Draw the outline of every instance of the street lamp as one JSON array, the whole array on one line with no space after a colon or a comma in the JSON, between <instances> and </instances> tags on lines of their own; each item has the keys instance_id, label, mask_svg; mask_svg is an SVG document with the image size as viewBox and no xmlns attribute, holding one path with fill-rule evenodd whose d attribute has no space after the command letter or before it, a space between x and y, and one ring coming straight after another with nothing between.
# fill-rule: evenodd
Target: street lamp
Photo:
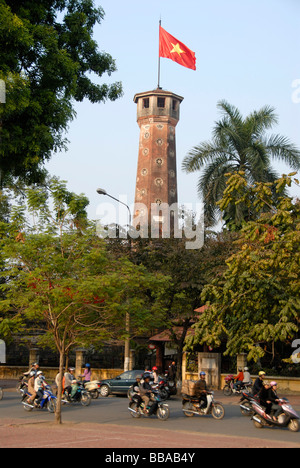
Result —
<instances>
[{"instance_id":1,"label":"street lamp","mask_svg":"<svg viewBox=\"0 0 300 468\"><path fill-rule=\"evenodd\" d=\"M124 372L131 370L131 364L130 366L131 361L130 356L130 316L128 312L126 312L126 332L128 336L125 340L124 359ZM98 188L97 190L97 194L107 196L111 198L119 203L123 205L128 209L129 215L129 228L131 225L132 219L131 212L129 206L118 199L114 197L107 193L105 189Z\"/></svg>"},{"instance_id":2,"label":"street lamp","mask_svg":"<svg viewBox=\"0 0 300 468\"><path fill-rule=\"evenodd\" d=\"M129 226L131 226L132 221L132 217L130 209L128 205L116 198L106 192L107 191L101 188L98 188L97 191L98 194L101 195L107 196L111 198L119 203L123 205L128 209L129 215Z\"/></svg>"}]
</instances>

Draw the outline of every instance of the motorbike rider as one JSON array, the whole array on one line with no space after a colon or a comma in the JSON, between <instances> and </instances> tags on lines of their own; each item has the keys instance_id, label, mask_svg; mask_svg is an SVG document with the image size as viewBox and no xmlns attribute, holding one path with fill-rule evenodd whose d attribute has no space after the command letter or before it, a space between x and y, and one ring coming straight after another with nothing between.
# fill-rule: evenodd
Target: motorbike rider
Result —
<instances>
[{"instance_id":1,"label":"motorbike rider","mask_svg":"<svg viewBox=\"0 0 300 468\"><path fill-rule=\"evenodd\" d=\"M43 398L44 390L47 385L46 381L45 383L45 378L42 371L38 371L37 374L34 385L34 390L35 388L37 398L35 403L37 407L38 406L39 406Z\"/></svg>"},{"instance_id":2,"label":"motorbike rider","mask_svg":"<svg viewBox=\"0 0 300 468\"><path fill-rule=\"evenodd\" d=\"M70 395L72 388L72 382L75 378L74 374L75 370L75 368L71 367L69 367L67 372L64 373L63 384L63 391L69 395Z\"/></svg>"},{"instance_id":3,"label":"motorbike rider","mask_svg":"<svg viewBox=\"0 0 300 468\"><path fill-rule=\"evenodd\" d=\"M155 365L152 369L153 381L154 384L157 384L159 380L158 368Z\"/></svg>"},{"instance_id":4,"label":"motorbike rider","mask_svg":"<svg viewBox=\"0 0 300 468\"><path fill-rule=\"evenodd\" d=\"M248 367L245 367L244 370L244 375L243 384L245 384L252 383L251 375L250 374Z\"/></svg>"},{"instance_id":5,"label":"motorbike rider","mask_svg":"<svg viewBox=\"0 0 300 468\"><path fill-rule=\"evenodd\" d=\"M281 406L277 403L279 403L279 398L277 392L277 382L273 381L270 383L270 387L268 393L268 398L270 402L271 406L271 411L275 412L273 419L276 421L279 415L281 414L282 410Z\"/></svg>"},{"instance_id":6,"label":"motorbike rider","mask_svg":"<svg viewBox=\"0 0 300 468\"><path fill-rule=\"evenodd\" d=\"M259 373L259 377L256 380L253 387L253 394L256 395L257 395L263 386L263 381L266 374L264 371L260 371Z\"/></svg>"},{"instance_id":7,"label":"motorbike rider","mask_svg":"<svg viewBox=\"0 0 300 468\"><path fill-rule=\"evenodd\" d=\"M137 375L139 376L136 376L136 381L133 385L133 391L135 395L135 398L137 403L137 407L138 409L143 400L142 399L140 393L141 380L141 376Z\"/></svg>"},{"instance_id":8,"label":"motorbike rider","mask_svg":"<svg viewBox=\"0 0 300 468\"><path fill-rule=\"evenodd\" d=\"M28 378L29 376L28 385L28 393L30 393L30 397L28 398L28 402L29 404L33 403L37 395L34 387L35 381L35 370L33 370L29 373Z\"/></svg>"},{"instance_id":9,"label":"motorbike rider","mask_svg":"<svg viewBox=\"0 0 300 468\"><path fill-rule=\"evenodd\" d=\"M91 372L92 374L91 365L87 363L85 366L84 374L83 374L78 377L83 377L83 383L85 383L90 382L91 378Z\"/></svg>"},{"instance_id":10,"label":"motorbike rider","mask_svg":"<svg viewBox=\"0 0 300 468\"><path fill-rule=\"evenodd\" d=\"M32 364L30 369L27 372L23 373L24 376L29 378L31 372L34 372L36 378L36 375L39 369L39 364L36 362Z\"/></svg>"},{"instance_id":11,"label":"motorbike rider","mask_svg":"<svg viewBox=\"0 0 300 468\"><path fill-rule=\"evenodd\" d=\"M145 404L145 408L144 411L146 414L147 410L147 406L148 406L151 399L152 388L150 384L150 380L151 376L149 373L147 373L143 375L143 382L140 386L140 393L141 397Z\"/></svg>"},{"instance_id":12,"label":"motorbike rider","mask_svg":"<svg viewBox=\"0 0 300 468\"><path fill-rule=\"evenodd\" d=\"M195 396L199 397L199 400L200 408L206 408L208 403L207 400L207 396L208 390L206 380L206 373L202 371L201 373L200 371L200 379L201 380L197 381L197 395Z\"/></svg>"},{"instance_id":13,"label":"motorbike rider","mask_svg":"<svg viewBox=\"0 0 300 468\"><path fill-rule=\"evenodd\" d=\"M244 372L243 374L242 368L239 368L238 370L239 372L235 380L236 380L233 386L235 390L239 390L240 389L242 384L243 384L244 376Z\"/></svg>"},{"instance_id":14,"label":"motorbike rider","mask_svg":"<svg viewBox=\"0 0 300 468\"><path fill-rule=\"evenodd\" d=\"M257 395L262 406L266 407L265 412L266 414L270 414L271 412L272 404L270 400L269 399L269 391L271 387L269 382L264 382L262 387Z\"/></svg>"},{"instance_id":15,"label":"motorbike rider","mask_svg":"<svg viewBox=\"0 0 300 468\"><path fill-rule=\"evenodd\" d=\"M72 399L76 399L77 394L79 386L79 385L76 379L74 379L73 381L72 379L71 386L71 391L70 396Z\"/></svg>"}]
</instances>

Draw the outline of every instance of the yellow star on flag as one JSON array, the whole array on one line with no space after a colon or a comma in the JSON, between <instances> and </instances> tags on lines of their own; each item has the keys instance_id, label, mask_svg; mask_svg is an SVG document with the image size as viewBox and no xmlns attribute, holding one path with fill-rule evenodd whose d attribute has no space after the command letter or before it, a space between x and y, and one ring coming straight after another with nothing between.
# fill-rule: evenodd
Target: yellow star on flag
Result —
<instances>
[{"instance_id":1,"label":"yellow star on flag","mask_svg":"<svg viewBox=\"0 0 300 468\"><path fill-rule=\"evenodd\" d=\"M173 49L169 52L173 53L177 53L181 56L182 53L185 53L185 51L183 51L180 47L179 43L176 44L176 45L172 43L171 43L173 47Z\"/></svg>"}]
</instances>

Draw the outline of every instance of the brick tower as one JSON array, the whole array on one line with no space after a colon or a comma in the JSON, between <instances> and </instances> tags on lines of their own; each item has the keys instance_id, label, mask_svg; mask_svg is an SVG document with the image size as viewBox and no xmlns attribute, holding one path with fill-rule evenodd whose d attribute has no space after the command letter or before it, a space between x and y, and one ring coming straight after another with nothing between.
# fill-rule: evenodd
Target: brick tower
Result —
<instances>
[{"instance_id":1,"label":"brick tower","mask_svg":"<svg viewBox=\"0 0 300 468\"><path fill-rule=\"evenodd\" d=\"M177 183L176 146L175 129L179 119L181 102L183 98L173 93L159 89L152 91L136 94L133 101L137 104L137 121L140 128L139 151L136 185L134 217L133 223L134 227L152 226L156 223L160 224L159 231L166 220L158 209L159 206L173 205L178 202Z\"/></svg>"}]
</instances>

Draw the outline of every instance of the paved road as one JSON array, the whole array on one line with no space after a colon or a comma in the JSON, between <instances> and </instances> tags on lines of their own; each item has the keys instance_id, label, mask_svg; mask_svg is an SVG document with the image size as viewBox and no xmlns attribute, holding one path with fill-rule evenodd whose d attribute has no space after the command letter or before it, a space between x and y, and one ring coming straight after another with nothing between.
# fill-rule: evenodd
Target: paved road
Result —
<instances>
[{"instance_id":1,"label":"paved road","mask_svg":"<svg viewBox=\"0 0 300 468\"><path fill-rule=\"evenodd\" d=\"M175 449L182 448L225 447L239 448L248 447L283 447L300 448L300 432L295 434L287 430L277 429L256 429L250 419L242 416L238 404L238 397L227 398L217 392L217 399L221 400L225 406L226 416L222 421L217 421L210 417L198 417L188 418L184 416L181 410L181 400L177 398L169 401L171 415L168 421L162 422L155 418L149 418L133 419L128 412L128 400L123 397L111 397L104 399L93 400L90 406L86 408L79 405L63 407L63 425L58 427L54 423L54 416L45 411L34 411L30 413L25 412L20 402L20 398L15 391L5 391L4 398L0 403L0 448L12 447L74 447L135 448L150 447ZM300 413L300 398L289 398Z\"/></svg>"}]
</instances>

